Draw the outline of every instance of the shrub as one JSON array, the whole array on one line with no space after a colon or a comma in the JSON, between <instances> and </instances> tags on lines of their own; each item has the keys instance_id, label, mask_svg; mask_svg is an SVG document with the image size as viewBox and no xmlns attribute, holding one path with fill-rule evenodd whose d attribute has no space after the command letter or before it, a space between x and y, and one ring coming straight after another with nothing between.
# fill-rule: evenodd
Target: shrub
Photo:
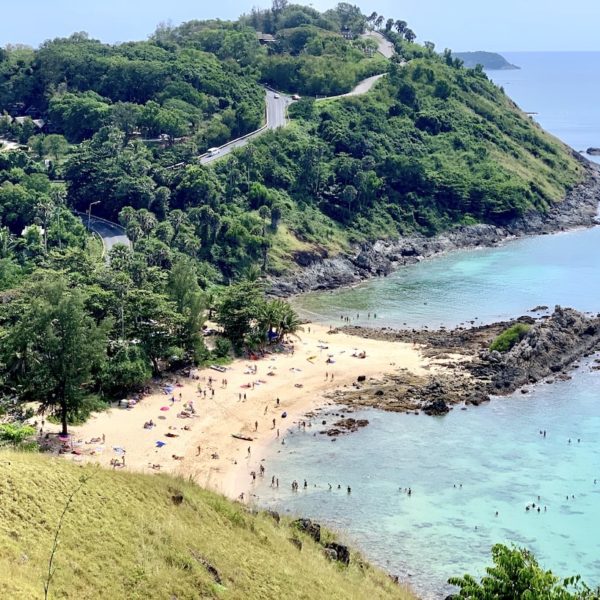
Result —
<instances>
[{"instance_id":1,"label":"shrub","mask_svg":"<svg viewBox=\"0 0 600 600\"><path fill-rule=\"evenodd\" d=\"M497 336L490 346L490 351L506 352L513 348L518 342L522 340L531 327L529 325L522 323L517 323L506 330Z\"/></svg>"}]
</instances>

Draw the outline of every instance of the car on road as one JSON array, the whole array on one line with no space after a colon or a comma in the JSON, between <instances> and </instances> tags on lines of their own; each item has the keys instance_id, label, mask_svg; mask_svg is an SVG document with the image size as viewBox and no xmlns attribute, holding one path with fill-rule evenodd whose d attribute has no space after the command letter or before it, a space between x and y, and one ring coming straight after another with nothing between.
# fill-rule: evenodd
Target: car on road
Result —
<instances>
[{"instance_id":1,"label":"car on road","mask_svg":"<svg viewBox=\"0 0 600 600\"><path fill-rule=\"evenodd\" d=\"M212 157L218 154L220 150L220 148L216 147L211 147L213 148L209 148L207 152L208 156Z\"/></svg>"},{"instance_id":2,"label":"car on road","mask_svg":"<svg viewBox=\"0 0 600 600\"><path fill-rule=\"evenodd\" d=\"M275 99L279 99L280 97L281 96L277 93L275 93L274 96Z\"/></svg>"},{"instance_id":3,"label":"car on road","mask_svg":"<svg viewBox=\"0 0 600 600\"><path fill-rule=\"evenodd\" d=\"M293 100L300 100L301 98L301 96L297 94L294 94L292 97Z\"/></svg>"}]
</instances>

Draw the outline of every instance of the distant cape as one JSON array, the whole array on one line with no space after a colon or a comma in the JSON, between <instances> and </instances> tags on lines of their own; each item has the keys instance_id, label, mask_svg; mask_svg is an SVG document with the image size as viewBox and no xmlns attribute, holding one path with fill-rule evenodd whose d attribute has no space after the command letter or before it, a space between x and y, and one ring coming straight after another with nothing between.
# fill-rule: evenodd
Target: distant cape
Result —
<instances>
[{"instance_id":1,"label":"distant cape","mask_svg":"<svg viewBox=\"0 0 600 600\"><path fill-rule=\"evenodd\" d=\"M474 52L462 52L452 53L453 57L458 58L464 62L464 67L473 68L480 64L487 70L513 70L521 68L510 63L501 55L496 53L481 51Z\"/></svg>"}]
</instances>

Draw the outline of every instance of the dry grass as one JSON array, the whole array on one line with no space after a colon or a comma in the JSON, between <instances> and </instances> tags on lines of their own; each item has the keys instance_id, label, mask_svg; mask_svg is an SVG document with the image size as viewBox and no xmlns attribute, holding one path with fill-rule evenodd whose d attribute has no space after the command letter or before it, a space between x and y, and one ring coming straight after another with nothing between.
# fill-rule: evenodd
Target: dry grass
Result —
<instances>
[{"instance_id":1,"label":"dry grass","mask_svg":"<svg viewBox=\"0 0 600 600\"><path fill-rule=\"evenodd\" d=\"M77 487L82 476L91 476L73 501L64 523L55 562L57 568L49 598L132 600L152 598L170 600L215 598L248 600L285 599L412 599L412 595L391 582L385 574L363 563L358 555L353 555L350 567L345 568L326 559L321 548L306 537L296 533L284 521L279 526L267 515L252 515L242 506L187 482L162 475L153 476L124 473L74 465L65 461L41 456L3 452L0 456L0 598L27 599L43 598L43 587L53 536L67 497ZM289 540L298 535L304 544L300 552ZM214 566L220 575L221 584L217 583L206 564ZM172 499L183 495L183 501L177 505Z\"/></svg>"}]
</instances>

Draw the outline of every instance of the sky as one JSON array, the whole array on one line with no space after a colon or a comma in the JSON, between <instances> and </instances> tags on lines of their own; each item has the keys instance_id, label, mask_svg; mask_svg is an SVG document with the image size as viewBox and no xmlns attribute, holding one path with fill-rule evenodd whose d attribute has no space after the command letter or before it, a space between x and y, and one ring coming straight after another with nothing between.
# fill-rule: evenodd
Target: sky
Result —
<instances>
[{"instance_id":1,"label":"sky","mask_svg":"<svg viewBox=\"0 0 600 600\"><path fill-rule=\"evenodd\" d=\"M407 21L421 41L433 41L439 49L450 48L456 51L480 50L497 51L565 51L600 50L600 37L597 33L600 22L600 0L472 0L354 0L366 13L377 12L386 16ZM36 46L46 39L68 35L75 31L87 31L91 36L107 42L114 42L145 39L152 33L158 23L168 21L177 24L185 20L214 18L233 19L255 6L268 7L271 0L32 0L24 4L11 0L0 0L0 46L10 43L23 43ZM295 0L322 10L334 6L337 1L321 0Z\"/></svg>"}]
</instances>

